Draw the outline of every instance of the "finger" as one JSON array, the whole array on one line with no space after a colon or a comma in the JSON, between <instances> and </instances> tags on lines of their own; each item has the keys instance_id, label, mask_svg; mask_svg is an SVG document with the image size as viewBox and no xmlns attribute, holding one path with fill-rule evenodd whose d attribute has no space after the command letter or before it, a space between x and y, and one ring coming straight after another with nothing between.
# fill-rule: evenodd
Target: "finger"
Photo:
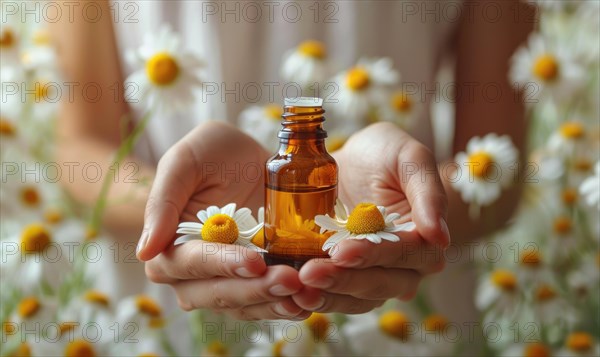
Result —
<instances>
[{"instance_id":1,"label":"finger","mask_svg":"<svg viewBox=\"0 0 600 357\"><path fill-rule=\"evenodd\" d=\"M386 300L367 300L354 297L347 295L336 294L320 291L322 290L306 287L298 293L292 296L293 300L299 307L308 311L319 312L336 312L348 314L359 314L368 312L384 304Z\"/></svg>"},{"instance_id":2,"label":"finger","mask_svg":"<svg viewBox=\"0 0 600 357\"><path fill-rule=\"evenodd\" d=\"M259 278L245 279L217 278L206 280L184 281L174 284L180 305L185 311L199 308L208 308L219 311L235 309L262 303L279 301L282 297L289 296L300 291L303 287L298 277L298 272L290 267L281 265L268 268L264 276Z\"/></svg>"},{"instance_id":3,"label":"finger","mask_svg":"<svg viewBox=\"0 0 600 357\"><path fill-rule=\"evenodd\" d=\"M157 172L146 206L143 231L137 247L137 258L144 261L150 260L164 250L167 246L173 242L183 209L194 192L195 186L195 176L190 174L195 166L194 157L187 145L176 145L165 154L158 163Z\"/></svg>"},{"instance_id":4,"label":"finger","mask_svg":"<svg viewBox=\"0 0 600 357\"><path fill-rule=\"evenodd\" d=\"M402 233L402 239L398 242L394 242L384 241L379 244L374 244L367 240L345 240L336 245L333 249L331 261L335 266L360 269L379 266L381 267L411 269L415 270L424 275L441 271L444 266L445 258L443 249L439 245L434 245L426 241L414 232Z\"/></svg>"},{"instance_id":5,"label":"finger","mask_svg":"<svg viewBox=\"0 0 600 357\"><path fill-rule=\"evenodd\" d=\"M403 147L398 158L397 169L397 174L400 179L400 185L410 204L413 218L418 232L425 240L445 248L450 244L450 237L446 221L447 205L447 197L438 172L435 159L430 150L414 139L410 139ZM410 174L406 168L410 164L411 169Z\"/></svg>"},{"instance_id":6,"label":"finger","mask_svg":"<svg viewBox=\"0 0 600 357\"><path fill-rule=\"evenodd\" d=\"M309 317L312 312L302 309L295 303L291 297L287 297L280 300L281 301L258 304L245 307L238 309L234 309L226 311L227 314L238 320L260 320L267 319L272 320L276 319L297 320L295 321L303 320Z\"/></svg>"},{"instance_id":7,"label":"finger","mask_svg":"<svg viewBox=\"0 0 600 357\"><path fill-rule=\"evenodd\" d=\"M180 280L207 279L215 277L244 278L258 277L264 274L266 270L266 265L261 255L255 251L240 246L206 242L199 240L194 240L180 245L167 248L163 253L146 263L146 272L151 281L158 283L164 283L169 284Z\"/></svg>"},{"instance_id":8,"label":"finger","mask_svg":"<svg viewBox=\"0 0 600 357\"><path fill-rule=\"evenodd\" d=\"M305 285L321 289L329 293L348 295L361 299L372 300L384 300L401 296L416 290L421 279L422 275L413 270L407 269L393 269L377 267L365 269L355 269L341 268L329 263L317 262L309 262L304 265L300 271L300 281Z\"/></svg>"}]
</instances>

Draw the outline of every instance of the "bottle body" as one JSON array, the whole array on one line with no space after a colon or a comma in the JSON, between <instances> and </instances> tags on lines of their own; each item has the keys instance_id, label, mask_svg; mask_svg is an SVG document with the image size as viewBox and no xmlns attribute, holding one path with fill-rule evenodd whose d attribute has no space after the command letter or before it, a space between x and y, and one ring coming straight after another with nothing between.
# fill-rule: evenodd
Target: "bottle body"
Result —
<instances>
[{"instance_id":1,"label":"bottle body","mask_svg":"<svg viewBox=\"0 0 600 357\"><path fill-rule=\"evenodd\" d=\"M338 168L334 159L327 153L324 142L326 134L322 127L324 110L319 105L307 106L285 105L282 128L279 134L280 147L277 153L266 162L265 199L265 243L268 253L264 256L268 265L285 264L298 268L309 259L329 256L322 249L323 244L332 233L320 234L320 227L314 223L314 216L328 214L333 217L337 193Z\"/></svg>"}]
</instances>

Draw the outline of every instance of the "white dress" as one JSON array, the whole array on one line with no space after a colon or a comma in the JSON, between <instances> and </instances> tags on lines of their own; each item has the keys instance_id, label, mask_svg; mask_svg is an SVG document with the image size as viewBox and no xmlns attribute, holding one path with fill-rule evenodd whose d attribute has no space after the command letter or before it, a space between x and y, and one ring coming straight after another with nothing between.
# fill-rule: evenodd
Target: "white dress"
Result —
<instances>
[{"instance_id":1,"label":"white dress","mask_svg":"<svg viewBox=\"0 0 600 357\"><path fill-rule=\"evenodd\" d=\"M153 155L156 159L197 124L210 119L236 121L240 111L253 104L264 104L269 102L266 82L276 82L274 103L282 102L284 96L279 71L283 54L306 39L316 39L325 43L330 57L339 69L351 67L360 57L391 57L401 76L401 82L416 84L422 93L426 93L424 106L428 108L436 86L436 76L439 65L451 44L458 20L456 14L457 2L435 1L304 1L278 1L274 3L249 1L145 1L128 2L114 2L113 6L123 9L128 4L127 14L136 22L116 21L115 32L122 59L126 50L138 48L145 33L156 31L162 24L167 24L182 37L184 47L200 55L205 62L207 70L203 81L216 83L220 92L199 101L187 114L155 119L150 123L149 132ZM455 322L472 321L474 313L472 305L474 269L462 259L456 259L444 272L432 278L429 293L435 308ZM422 117L417 119L418 126L413 134L428 145L432 142L431 125L428 111L423 111ZM258 102L244 96L242 88L250 83L256 83L265 90ZM162 292L163 296L175 306L175 298L172 292ZM132 71L123 61L126 76ZM235 95L236 84L240 89Z\"/></svg>"}]
</instances>

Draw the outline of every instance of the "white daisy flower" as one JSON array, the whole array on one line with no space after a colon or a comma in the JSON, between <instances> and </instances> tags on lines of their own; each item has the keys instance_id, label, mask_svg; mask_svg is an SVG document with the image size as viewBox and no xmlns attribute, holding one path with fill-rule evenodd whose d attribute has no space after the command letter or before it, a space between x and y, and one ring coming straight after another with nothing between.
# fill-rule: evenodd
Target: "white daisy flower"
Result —
<instances>
[{"instance_id":1,"label":"white daisy flower","mask_svg":"<svg viewBox=\"0 0 600 357\"><path fill-rule=\"evenodd\" d=\"M502 317L512 316L517 309L519 298L519 291L520 287L516 274L509 270L503 269L497 269L492 271L486 276L482 280L479 285L476 292L475 301L477 308L483 311L487 310L492 320L498 317Z\"/></svg>"},{"instance_id":2,"label":"white daisy flower","mask_svg":"<svg viewBox=\"0 0 600 357\"><path fill-rule=\"evenodd\" d=\"M517 279L527 286L529 284L536 282L552 282L553 274L551 270L544 261L543 256L539 249L536 247L534 248L527 248L522 251L519 256L518 267L516 271Z\"/></svg>"},{"instance_id":3,"label":"white daisy flower","mask_svg":"<svg viewBox=\"0 0 600 357\"><path fill-rule=\"evenodd\" d=\"M585 70L576 60L568 47L562 44L552 45L542 36L538 34L534 34L529 37L528 47L522 47L513 55L510 73L511 80L517 84L519 89L523 89L528 91L527 99L536 99L544 97L549 97L560 103L570 99L574 92L582 87L585 83Z\"/></svg>"},{"instance_id":4,"label":"white daisy flower","mask_svg":"<svg viewBox=\"0 0 600 357\"><path fill-rule=\"evenodd\" d=\"M549 284L541 283L536 286L532 293L532 298L533 310L536 316L536 320L547 326L557 325L563 328L566 326L570 328L577 322L577 317L576 312L570 304L559 293L556 287Z\"/></svg>"},{"instance_id":5,"label":"white daisy flower","mask_svg":"<svg viewBox=\"0 0 600 357\"><path fill-rule=\"evenodd\" d=\"M378 115L379 113L378 120L388 121L396 124L405 129L409 128L413 123L413 121L420 109L419 103L417 102L415 97L404 91L395 91L390 95L388 100L379 108Z\"/></svg>"},{"instance_id":6,"label":"white daisy flower","mask_svg":"<svg viewBox=\"0 0 600 357\"><path fill-rule=\"evenodd\" d=\"M600 161L598 161L594 168L594 175L584 180L579 188L579 192L584 198L587 204L593 207L600 209Z\"/></svg>"},{"instance_id":7,"label":"white daisy flower","mask_svg":"<svg viewBox=\"0 0 600 357\"><path fill-rule=\"evenodd\" d=\"M47 28L40 26L36 26L38 27L32 30L31 35L28 39L28 46L25 47L21 56L21 60L24 67L29 70L34 70L42 68L48 69L52 69L56 68L56 53L51 41L51 37Z\"/></svg>"},{"instance_id":8,"label":"white daisy flower","mask_svg":"<svg viewBox=\"0 0 600 357\"><path fill-rule=\"evenodd\" d=\"M122 343L115 350L115 354L120 355L139 355L150 352L165 355L162 351L162 347L157 342L164 341L165 328L167 321L164 315L162 306L152 297L144 294L131 296L121 300L116 308L116 319L119 330L114 333L112 337ZM138 330L135 335L131 337L131 329L127 326L135 326ZM134 337L138 341L134 344L127 341Z\"/></svg>"},{"instance_id":9,"label":"white daisy flower","mask_svg":"<svg viewBox=\"0 0 600 357\"><path fill-rule=\"evenodd\" d=\"M498 198L503 188L511 184L514 174L511 170L518 159L518 152L507 135L500 137L492 133L482 138L474 137L468 142L466 152L459 152L454 159L460 168L457 179L451 182L453 187L460 192L464 202L471 203L477 208L490 204Z\"/></svg>"},{"instance_id":10,"label":"white daisy flower","mask_svg":"<svg viewBox=\"0 0 600 357\"><path fill-rule=\"evenodd\" d=\"M320 85L326 80L328 74L326 60L326 49L323 43L313 40L309 40L303 42L295 49L285 54L283 59L283 63L281 69L281 77L287 81L297 83L304 89L308 89L316 83Z\"/></svg>"},{"instance_id":11,"label":"white daisy flower","mask_svg":"<svg viewBox=\"0 0 600 357\"><path fill-rule=\"evenodd\" d=\"M356 66L337 75L333 80L337 87L337 95L332 99L338 102L331 103L328 108L338 128L346 128L349 134L359 129L365 125L372 111L385 100L387 88L397 84L399 79L399 74L393 67L392 59L386 58L379 58L381 59L360 60Z\"/></svg>"},{"instance_id":12,"label":"white daisy flower","mask_svg":"<svg viewBox=\"0 0 600 357\"><path fill-rule=\"evenodd\" d=\"M568 215L564 214L558 214L553 216L550 222L551 229L549 236L549 241L545 247L549 257L553 263L563 263L578 254L577 248L581 242L578 238L577 230L578 228L574 223L572 218Z\"/></svg>"},{"instance_id":13,"label":"white daisy flower","mask_svg":"<svg viewBox=\"0 0 600 357\"><path fill-rule=\"evenodd\" d=\"M69 244L80 243L83 239L84 233L81 226L78 222L70 221L55 227L46 224L36 223L30 224L24 227L19 235L12 236L2 242L1 257L1 275L4 282L13 284L25 292L31 292L48 287L53 288L58 287L64 278L66 273L72 270L71 261L72 257L66 250Z\"/></svg>"},{"instance_id":14,"label":"white daisy flower","mask_svg":"<svg viewBox=\"0 0 600 357\"><path fill-rule=\"evenodd\" d=\"M62 309L59 309L58 315L59 321L70 321L77 322L84 325L90 323L94 323L99 325L103 328L108 328L115 322L112 313L110 297L106 294L97 290L88 290L73 299L69 301L68 305Z\"/></svg>"},{"instance_id":15,"label":"white daisy flower","mask_svg":"<svg viewBox=\"0 0 600 357\"><path fill-rule=\"evenodd\" d=\"M112 347L120 342L114 342L113 337L114 325L101 325L94 321L87 322L75 321L65 321L57 323L56 331L52 331L49 335L41 339L39 343L32 344L31 349L34 356L63 356L67 357L88 356L99 356L112 355Z\"/></svg>"},{"instance_id":16,"label":"white daisy flower","mask_svg":"<svg viewBox=\"0 0 600 357\"><path fill-rule=\"evenodd\" d=\"M186 235L175 240L176 245L195 239L200 239L208 242L212 242L228 244L236 244L260 252L267 252L263 249L258 247L251 243L251 239L263 228L263 223L259 223L252 217L251 210L245 207L236 210L236 203L230 203L223 207L211 206L204 210L199 211L197 216L201 223L193 222L186 222L180 223L176 233Z\"/></svg>"},{"instance_id":17,"label":"white daisy flower","mask_svg":"<svg viewBox=\"0 0 600 357\"><path fill-rule=\"evenodd\" d=\"M144 43L137 51L128 54L129 61L138 69L125 80L126 90L126 100L145 109L152 108L159 111L174 112L181 111L190 105L194 100L194 91L202 86L197 73L203 65L202 61L194 54L181 49L181 42L178 36L172 32L170 28L165 26L161 28L156 37L148 33L144 39Z\"/></svg>"},{"instance_id":18,"label":"white daisy flower","mask_svg":"<svg viewBox=\"0 0 600 357\"><path fill-rule=\"evenodd\" d=\"M562 157L571 157L583 151L588 150L586 138L586 127L581 121L568 121L561 124L557 130L552 134L548 141L548 150L553 154Z\"/></svg>"},{"instance_id":19,"label":"white daisy flower","mask_svg":"<svg viewBox=\"0 0 600 357\"><path fill-rule=\"evenodd\" d=\"M252 347L248 349L244 355L247 357L261 357L270 356L274 357L311 356L316 352L317 342L314 338L309 326L303 322L295 322L291 321L285 323L285 328L278 326L279 322L274 322L275 326L270 328L271 334L265 331L260 331L250 336L249 340L253 341ZM328 354L319 354L323 356Z\"/></svg>"},{"instance_id":20,"label":"white daisy flower","mask_svg":"<svg viewBox=\"0 0 600 357\"><path fill-rule=\"evenodd\" d=\"M240 129L252 137L264 147L269 150L274 152L277 148L279 144L279 140L277 138L277 134L281 128L281 117L283 113L283 110L281 106L273 104L269 104L264 106L251 106L240 113L239 120Z\"/></svg>"},{"instance_id":21,"label":"white daisy flower","mask_svg":"<svg viewBox=\"0 0 600 357\"><path fill-rule=\"evenodd\" d=\"M9 315L5 321L2 321L3 327L3 338L7 338L6 349L15 348L20 344L27 335L27 331L40 331L41 327L47 326L49 324L56 321L56 313L58 305L56 301L47 297L43 298L33 295L26 295L19 300L14 311ZM3 344L6 342L3 339ZM31 345L26 346L31 348Z\"/></svg>"},{"instance_id":22,"label":"white daisy flower","mask_svg":"<svg viewBox=\"0 0 600 357\"><path fill-rule=\"evenodd\" d=\"M567 277L567 282L569 286L575 293L578 298L586 298L593 294L598 292L598 284L600 284L600 252L596 252L588 254L581 259L577 268L569 273Z\"/></svg>"},{"instance_id":23,"label":"white daisy flower","mask_svg":"<svg viewBox=\"0 0 600 357\"><path fill-rule=\"evenodd\" d=\"M575 331L568 335L565 341L564 348L557 352L557 356L591 357L600 355L600 344L596 341L592 335L586 332L579 331Z\"/></svg>"},{"instance_id":24,"label":"white daisy flower","mask_svg":"<svg viewBox=\"0 0 600 357\"><path fill-rule=\"evenodd\" d=\"M424 345L423 347L427 352L422 356L441 356L446 355L453 350L455 341L448 338L449 326L450 323L445 316L438 314L431 314L424 318L421 324L421 341Z\"/></svg>"},{"instance_id":25,"label":"white daisy flower","mask_svg":"<svg viewBox=\"0 0 600 357\"><path fill-rule=\"evenodd\" d=\"M317 215L314 222L321 227L320 232L322 234L326 231L332 231L337 232L330 237L325 242L322 248L325 251L329 250L341 241L345 239L366 239L376 244L380 243L384 240L395 242L401 240L395 233L412 231L415 227L414 221L396 225L393 222L401 217L399 213L393 213L386 215L384 206L377 206L371 203L359 203L352 211L349 215L346 207L338 200L335 207L335 218L329 217L329 215Z\"/></svg>"},{"instance_id":26,"label":"white daisy flower","mask_svg":"<svg viewBox=\"0 0 600 357\"><path fill-rule=\"evenodd\" d=\"M414 323L410 319L404 312L397 310L390 310L379 315L373 311L368 313L357 315L348 315L348 320L342 328L342 332L346 337L353 350L359 355L380 356L410 356L425 355L425 345L420 342L418 324Z\"/></svg>"}]
</instances>

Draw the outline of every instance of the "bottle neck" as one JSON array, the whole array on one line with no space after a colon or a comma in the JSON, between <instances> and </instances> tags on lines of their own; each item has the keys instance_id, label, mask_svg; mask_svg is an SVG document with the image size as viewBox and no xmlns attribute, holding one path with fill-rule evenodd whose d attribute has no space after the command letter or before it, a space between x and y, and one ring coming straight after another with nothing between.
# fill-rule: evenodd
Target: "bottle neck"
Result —
<instances>
[{"instance_id":1,"label":"bottle neck","mask_svg":"<svg viewBox=\"0 0 600 357\"><path fill-rule=\"evenodd\" d=\"M307 107L285 106L283 116L282 127L278 134L281 144L296 145L300 145L304 142L311 142L318 145L324 145L324 140L327 136L327 132L323 129L324 115L325 111L320 107Z\"/></svg>"}]
</instances>

